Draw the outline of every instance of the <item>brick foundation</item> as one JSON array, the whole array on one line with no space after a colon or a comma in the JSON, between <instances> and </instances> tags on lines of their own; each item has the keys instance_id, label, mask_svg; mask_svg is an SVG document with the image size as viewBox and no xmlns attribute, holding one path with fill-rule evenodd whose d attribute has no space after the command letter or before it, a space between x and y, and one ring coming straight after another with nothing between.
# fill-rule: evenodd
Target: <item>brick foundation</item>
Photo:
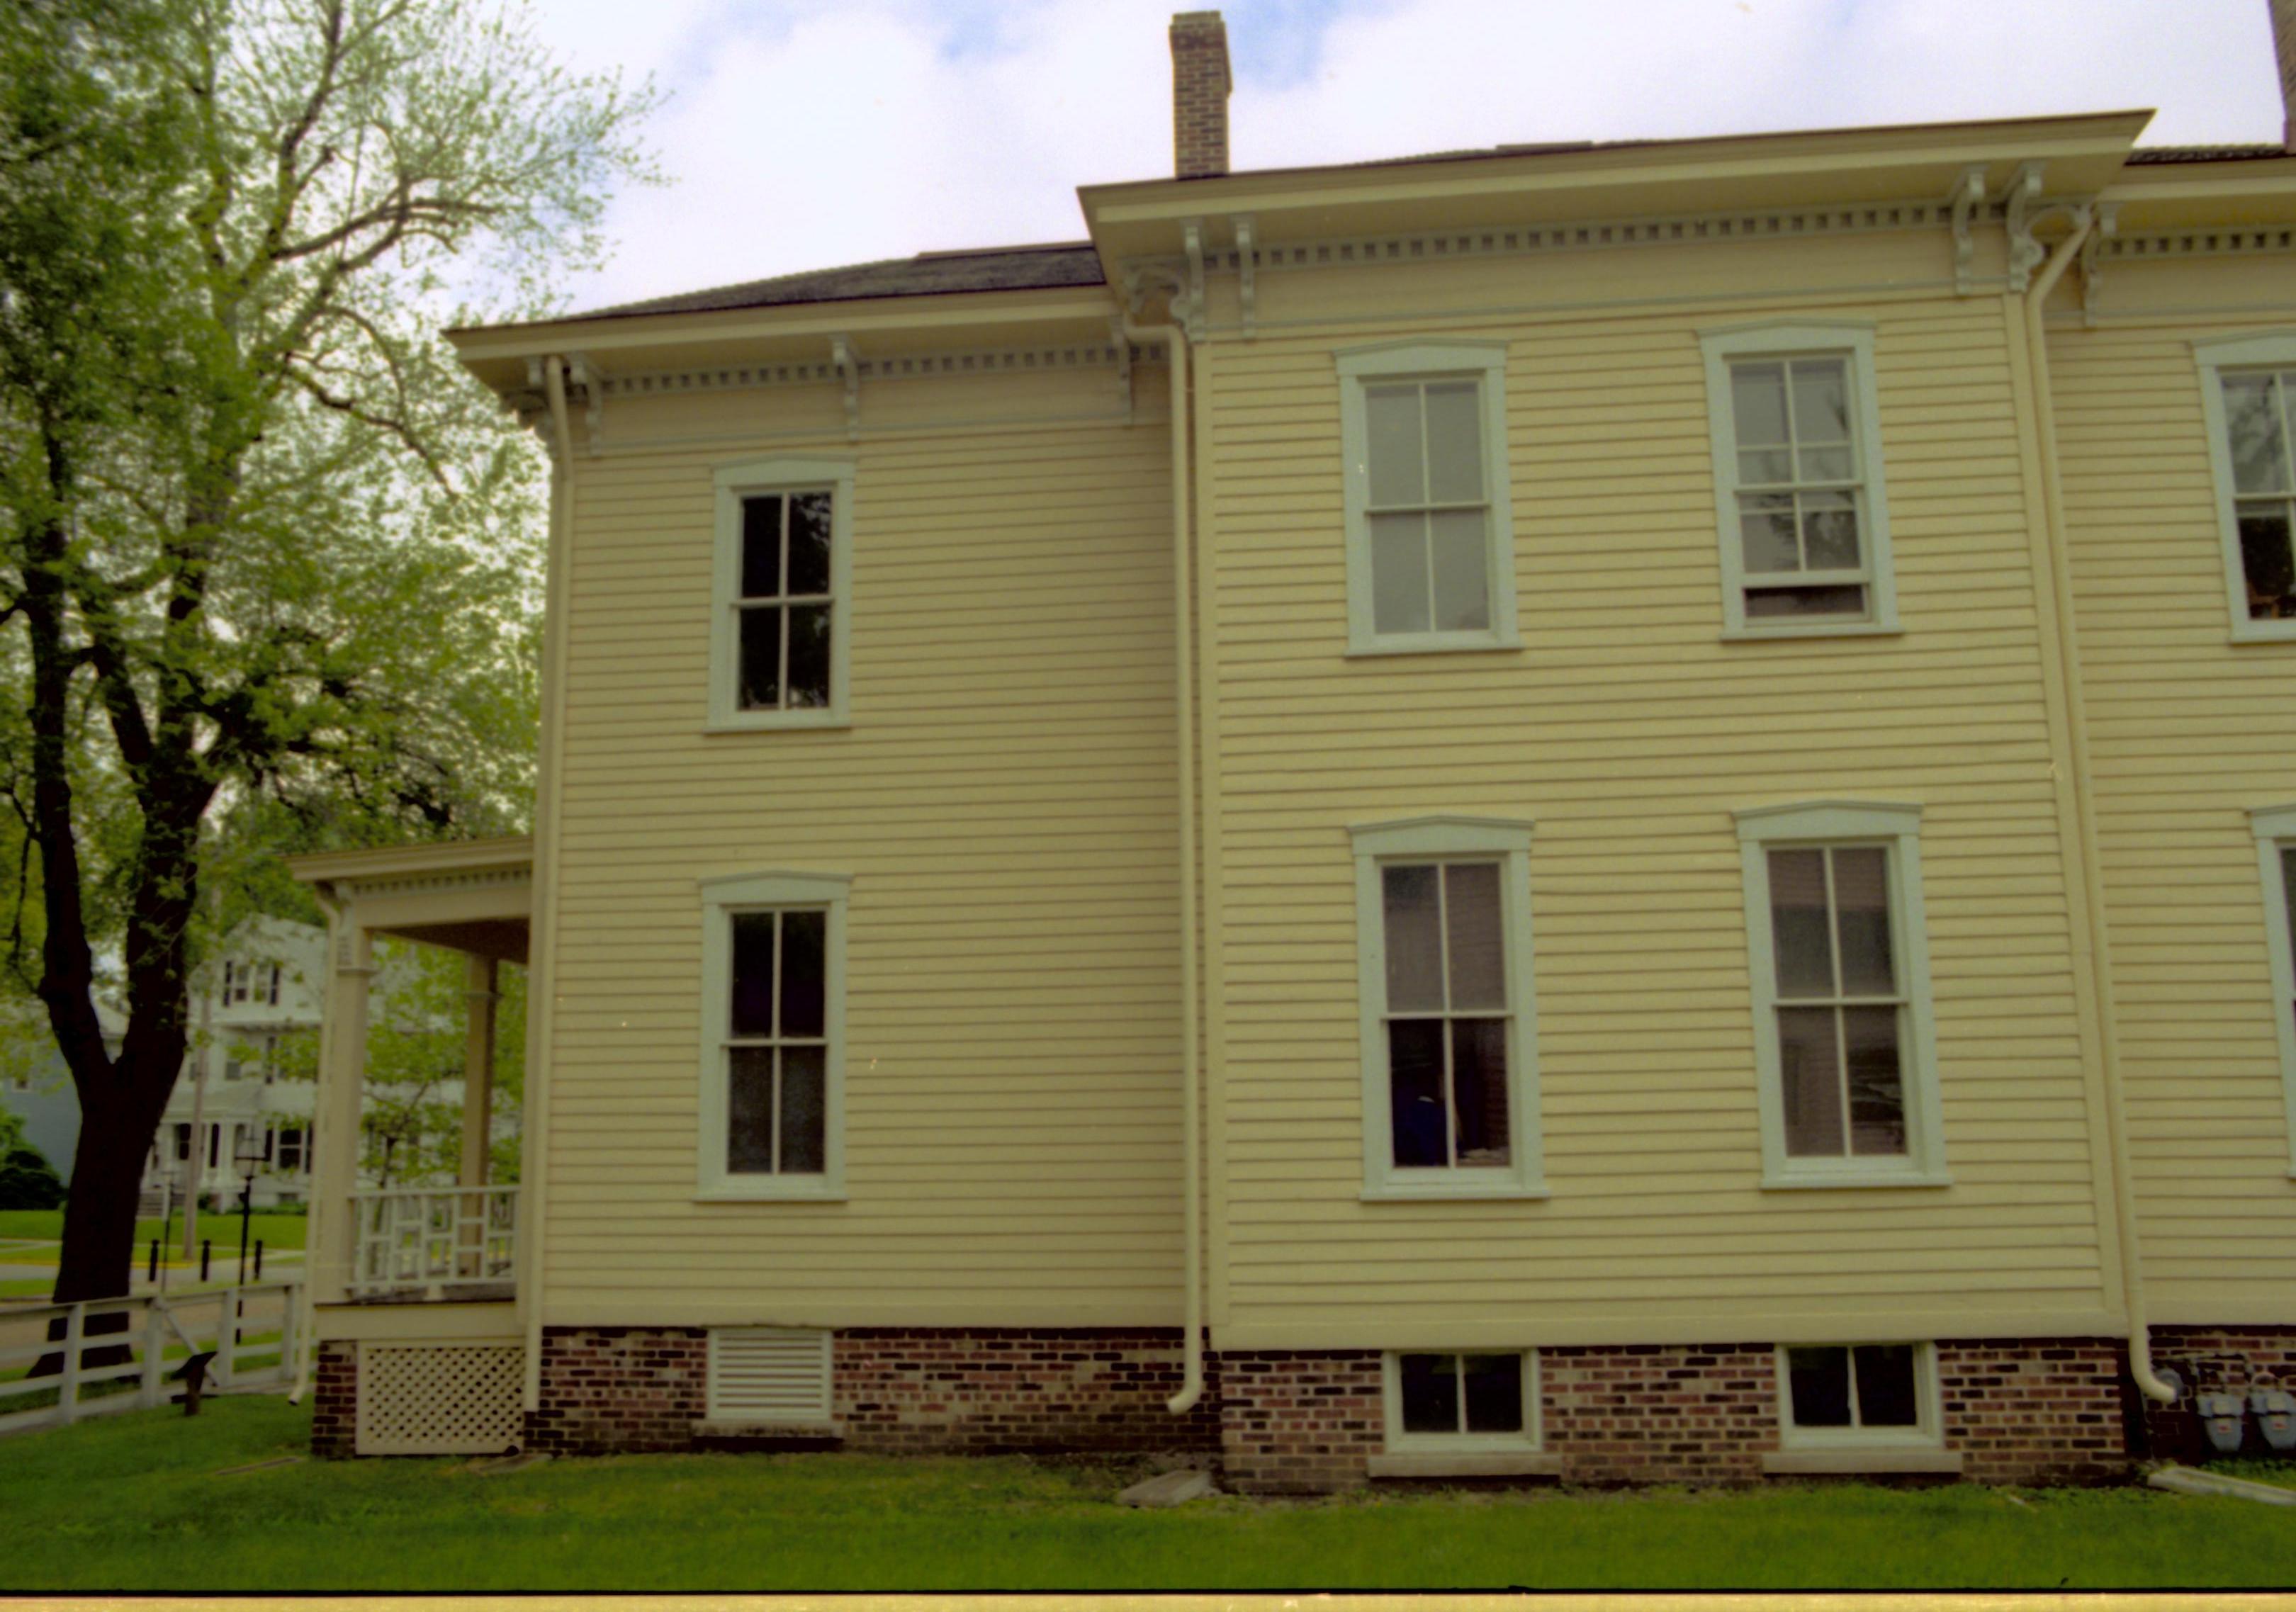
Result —
<instances>
[{"instance_id":1,"label":"brick foundation","mask_svg":"<svg viewBox=\"0 0 2296 1612\"><path fill-rule=\"evenodd\" d=\"M1778 1447L1779 1423L1775 1350L1767 1344L1554 1347L1540 1351L1544 1444L1563 1457L1563 1481L1582 1484L1752 1482L1762 1477L1761 1455Z\"/></svg>"},{"instance_id":2,"label":"brick foundation","mask_svg":"<svg viewBox=\"0 0 2296 1612\"><path fill-rule=\"evenodd\" d=\"M1366 1463L1383 1445L1382 1355L1373 1351L1224 1352L1219 1358L1220 1420L1223 1475L1228 1486L1240 1492L1267 1493L1329 1492L1365 1483Z\"/></svg>"},{"instance_id":3,"label":"brick foundation","mask_svg":"<svg viewBox=\"0 0 2296 1612\"><path fill-rule=\"evenodd\" d=\"M708 1334L700 1328L545 1328L543 1335L539 1408L527 1416L527 1450L559 1455L676 1451L692 1447L692 1425L704 1416Z\"/></svg>"},{"instance_id":4,"label":"brick foundation","mask_svg":"<svg viewBox=\"0 0 2296 1612\"><path fill-rule=\"evenodd\" d=\"M314 1416L311 1439L312 1455L320 1459L345 1459L356 1455L357 1384L357 1344L342 1341L330 1341L318 1344L314 1357Z\"/></svg>"},{"instance_id":5,"label":"brick foundation","mask_svg":"<svg viewBox=\"0 0 2296 1612\"><path fill-rule=\"evenodd\" d=\"M2118 1338L2069 1338L2051 1340L1940 1340L1936 1346L1946 1447L1963 1455L1964 1478L1988 1484L2054 1485L2117 1482L2126 1478L2131 1468L2126 1346Z\"/></svg>"}]
</instances>

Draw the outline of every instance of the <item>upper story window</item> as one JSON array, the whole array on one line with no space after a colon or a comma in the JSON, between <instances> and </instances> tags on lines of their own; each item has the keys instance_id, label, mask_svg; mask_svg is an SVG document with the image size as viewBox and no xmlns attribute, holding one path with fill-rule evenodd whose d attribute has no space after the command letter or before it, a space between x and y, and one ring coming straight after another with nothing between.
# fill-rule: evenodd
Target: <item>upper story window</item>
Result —
<instances>
[{"instance_id":1,"label":"upper story window","mask_svg":"<svg viewBox=\"0 0 2296 1612\"><path fill-rule=\"evenodd\" d=\"M299 1127L286 1127L277 1131L276 1168L278 1173L287 1174L299 1174L303 1168L303 1131Z\"/></svg>"},{"instance_id":2,"label":"upper story window","mask_svg":"<svg viewBox=\"0 0 2296 1612\"><path fill-rule=\"evenodd\" d=\"M1740 813L1767 1187L1944 1184L1924 925L1921 902L1917 807L1830 804Z\"/></svg>"},{"instance_id":3,"label":"upper story window","mask_svg":"<svg viewBox=\"0 0 2296 1612\"><path fill-rule=\"evenodd\" d=\"M1726 637L1750 637L1896 630L1897 619L1874 377L1872 330L1865 325L1825 323L1775 323L1705 333L1703 337L1723 579Z\"/></svg>"},{"instance_id":4,"label":"upper story window","mask_svg":"<svg viewBox=\"0 0 2296 1612\"><path fill-rule=\"evenodd\" d=\"M2234 640L2244 641L2296 638L2296 332L2194 343L2213 468Z\"/></svg>"},{"instance_id":5,"label":"upper story window","mask_svg":"<svg viewBox=\"0 0 2296 1612\"><path fill-rule=\"evenodd\" d=\"M1351 830L1357 864L1366 1198L1522 1196L1541 1194L1528 880L1529 824L1492 820L1429 818Z\"/></svg>"},{"instance_id":6,"label":"upper story window","mask_svg":"<svg viewBox=\"0 0 2296 1612\"><path fill-rule=\"evenodd\" d=\"M1359 348L1336 355L1341 380L1350 653L1395 653L1515 647L1518 643L1504 397L1505 350L1500 344L1408 344Z\"/></svg>"},{"instance_id":7,"label":"upper story window","mask_svg":"<svg viewBox=\"0 0 2296 1612\"><path fill-rule=\"evenodd\" d=\"M853 465L849 460L782 457L726 467L717 471L717 536L710 665L709 725L727 729L842 725L849 720Z\"/></svg>"},{"instance_id":8,"label":"upper story window","mask_svg":"<svg viewBox=\"0 0 2296 1612\"><path fill-rule=\"evenodd\" d=\"M701 1196L725 1198L841 1197L845 916L849 882L841 876L781 873L708 881L702 887L704 921L699 1182Z\"/></svg>"}]
</instances>

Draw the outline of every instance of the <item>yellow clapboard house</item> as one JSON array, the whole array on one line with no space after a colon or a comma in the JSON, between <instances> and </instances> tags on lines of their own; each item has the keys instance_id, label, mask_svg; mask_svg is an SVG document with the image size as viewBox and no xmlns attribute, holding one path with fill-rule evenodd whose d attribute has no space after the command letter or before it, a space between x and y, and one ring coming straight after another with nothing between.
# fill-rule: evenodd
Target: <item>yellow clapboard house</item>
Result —
<instances>
[{"instance_id":1,"label":"yellow clapboard house","mask_svg":"<svg viewBox=\"0 0 2296 1612\"><path fill-rule=\"evenodd\" d=\"M2284 147L2146 149L2144 112L1470 153L1273 173L1228 171L1225 30L1203 12L1173 20L1177 175L1081 191L1086 240L803 274L455 340L466 364L538 430L554 459L540 802L534 839L302 858L334 921L307 1362L323 1452L780 1447L1187 1450L1261 1491L1459 1476L1711 1481L1838 1472L2098 1479L2194 1438L2201 1395L2270 1391L2296 1359L2296 158ZM378 935L472 955L473 1148L455 1185L352 1193L365 981ZM485 1179L483 1059L500 961L532 970L523 1166L515 1185ZM2286 82L2296 15L2274 8Z\"/></svg>"}]
</instances>

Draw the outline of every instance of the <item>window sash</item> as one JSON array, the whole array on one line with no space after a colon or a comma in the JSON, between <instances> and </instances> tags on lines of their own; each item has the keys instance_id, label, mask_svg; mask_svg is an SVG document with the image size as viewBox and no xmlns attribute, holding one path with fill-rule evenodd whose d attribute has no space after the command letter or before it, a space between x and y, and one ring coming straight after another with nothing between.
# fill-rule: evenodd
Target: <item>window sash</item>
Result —
<instances>
[{"instance_id":1,"label":"window sash","mask_svg":"<svg viewBox=\"0 0 2296 1612\"><path fill-rule=\"evenodd\" d=\"M1384 901L1386 875L1391 871L1426 867L1436 871L1434 924L1442 1003L1435 1008L1394 1010L1383 990L1378 1016L1387 1044L1389 1101L1393 1104L1395 1075L1393 1027L1400 1023L1441 1024L1441 1086L1444 1106L1446 1161L1443 1165L1404 1164L1393 1158L1398 1139L1390 1136L1390 1167L1400 1172L1474 1170L1510 1167L1513 1159L1514 1107L1512 1086L1515 1055L1514 1005L1505 916L1507 863L1504 857L1465 855L1444 858L1399 857L1377 863L1382 901L1382 924L1388 921ZM1453 1006L1451 889L1449 869L1489 868L1499 885L1499 901L1492 912L1502 1000L1496 1007L1464 1008ZM1457 1022L1498 1023L1502 1027L1503 1066L1499 1083L1506 1093L1507 1131L1504 1158L1463 1161L1457 1084L1456 1040L1449 1027ZM1390 927L1385 937L1390 961L1398 937Z\"/></svg>"},{"instance_id":2,"label":"window sash","mask_svg":"<svg viewBox=\"0 0 2296 1612\"><path fill-rule=\"evenodd\" d=\"M826 1172L826 1114L824 1117L823 1163L813 1169L789 1169L784 1165L788 1140L783 1132L785 1051L797 1048L821 1051L825 1103L826 1073L831 1038L827 1032L827 996L830 990L827 929L834 918L826 905L808 904L769 908L728 907L720 910L727 941L727 1011L720 1019L718 1064L726 1091L728 1120L725 1140L726 1172L729 1176L820 1176ZM823 919L824 935L822 957L824 1030L820 1035L786 1035L781 1026L787 957L786 919L799 913L818 913ZM733 1166L732 1092L734 1054L749 1048L773 1051L766 1149L767 1169L736 1169ZM768 914L774 919L771 975L768 992L770 1030L765 1035L733 1033L731 1006L742 983L734 972L733 933L739 918Z\"/></svg>"}]
</instances>

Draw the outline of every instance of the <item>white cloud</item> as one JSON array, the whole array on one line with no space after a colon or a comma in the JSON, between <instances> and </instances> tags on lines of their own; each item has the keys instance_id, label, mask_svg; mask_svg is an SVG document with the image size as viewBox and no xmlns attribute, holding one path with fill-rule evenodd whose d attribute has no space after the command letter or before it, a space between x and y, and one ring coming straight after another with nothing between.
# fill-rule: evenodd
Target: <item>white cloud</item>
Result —
<instances>
[{"instance_id":1,"label":"white cloud","mask_svg":"<svg viewBox=\"0 0 2296 1612\"><path fill-rule=\"evenodd\" d=\"M1230 117L1238 168L1306 165L1511 143L1663 136L2157 107L2149 143L2275 141L2281 118L2264 0L1238 0L1226 8L1239 79ZM914 251L1080 236L1075 186L1169 171L1168 0L536 0L540 34L579 66L653 73L672 97L650 130L676 186L619 198L611 219L622 247L612 266L571 288L579 307Z\"/></svg>"}]
</instances>

